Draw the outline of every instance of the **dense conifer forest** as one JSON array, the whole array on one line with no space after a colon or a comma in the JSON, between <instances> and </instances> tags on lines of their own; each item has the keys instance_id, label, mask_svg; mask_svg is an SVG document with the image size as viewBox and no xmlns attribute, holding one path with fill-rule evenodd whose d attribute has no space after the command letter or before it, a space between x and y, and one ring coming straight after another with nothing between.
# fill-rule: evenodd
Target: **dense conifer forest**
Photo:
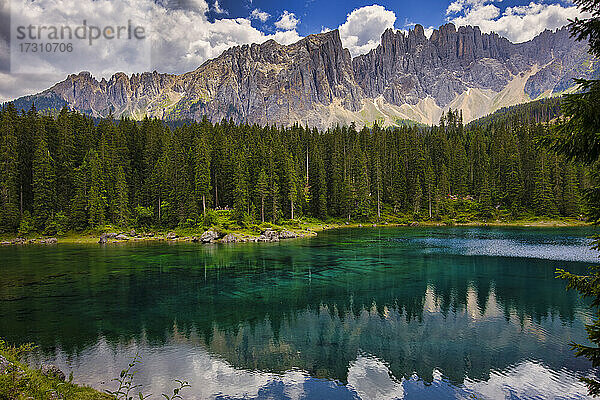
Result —
<instances>
[{"instance_id":1,"label":"dense conifer forest","mask_svg":"<svg viewBox=\"0 0 600 400\"><path fill-rule=\"evenodd\" d=\"M216 124L204 121L171 127L159 120L98 120L64 109L53 116L41 115L34 108L21 112L9 103L0 112L0 230L6 232L40 232L52 234L73 230L84 230L105 225L159 227L210 226L216 209L229 209L240 225L265 221L276 223L290 219L307 218L397 222L403 219L466 222L470 220L512 220L525 217L578 217L585 212L580 196L591 183L587 167L572 163L538 146L538 139L545 135L560 109L559 100L555 99L509 108L464 127L460 112L450 111L442 117L438 126L428 127L371 128L337 127L322 132L297 126L287 128L238 125L226 121Z\"/></svg>"}]
</instances>

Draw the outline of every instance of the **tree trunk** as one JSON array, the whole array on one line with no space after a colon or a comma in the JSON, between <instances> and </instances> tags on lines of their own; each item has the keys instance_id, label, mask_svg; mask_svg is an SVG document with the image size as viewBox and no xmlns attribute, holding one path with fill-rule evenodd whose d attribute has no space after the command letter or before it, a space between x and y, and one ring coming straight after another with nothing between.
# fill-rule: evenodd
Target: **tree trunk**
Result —
<instances>
[{"instance_id":1,"label":"tree trunk","mask_svg":"<svg viewBox=\"0 0 600 400\"><path fill-rule=\"evenodd\" d=\"M158 222L160 225L161 221L161 200L159 195L158 200Z\"/></svg>"},{"instance_id":2,"label":"tree trunk","mask_svg":"<svg viewBox=\"0 0 600 400\"><path fill-rule=\"evenodd\" d=\"M261 220L264 224L265 221L264 214L264 195L262 195L261 198Z\"/></svg>"},{"instance_id":3,"label":"tree trunk","mask_svg":"<svg viewBox=\"0 0 600 400\"><path fill-rule=\"evenodd\" d=\"M428 198L429 197L429 217L431 220L432 216L432 207L431 190L431 185L429 188Z\"/></svg>"},{"instance_id":4,"label":"tree trunk","mask_svg":"<svg viewBox=\"0 0 600 400\"><path fill-rule=\"evenodd\" d=\"M293 221L294 217L294 203L292 199L291 201L291 218Z\"/></svg>"},{"instance_id":5,"label":"tree trunk","mask_svg":"<svg viewBox=\"0 0 600 400\"><path fill-rule=\"evenodd\" d=\"M206 206L205 195L202 196L203 208L203 215L205 219L206 216Z\"/></svg>"},{"instance_id":6,"label":"tree trunk","mask_svg":"<svg viewBox=\"0 0 600 400\"><path fill-rule=\"evenodd\" d=\"M218 208L219 205L218 200L217 185L218 187L217 182L215 178L215 208Z\"/></svg>"},{"instance_id":7,"label":"tree trunk","mask_svg":"<svg viewBox=\"0 0 600 400\"><path fill-rule=\"evenodd\" d=\"M379 223L380 217L380 193L378 189L377 194L377 220Z\"/></svg>"}]
</instances>

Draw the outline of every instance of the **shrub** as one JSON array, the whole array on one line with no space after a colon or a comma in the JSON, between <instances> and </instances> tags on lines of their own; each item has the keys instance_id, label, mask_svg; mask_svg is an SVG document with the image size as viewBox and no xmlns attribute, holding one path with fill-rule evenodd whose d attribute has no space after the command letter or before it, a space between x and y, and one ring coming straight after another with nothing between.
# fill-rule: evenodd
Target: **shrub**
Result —
<instances>
[{"instance_id":1,"label":"shrub","mask_svg":"<svg viewBox=\"0 0 600 400\"><path fill-rule=\"evenodd\" d=\"M205 216L203 217L202 224L205 228L209 228L212 226L218 225L219 223L219 214L215 211L211 209L208 209Z\"/></svg>"},{"instance_id":2,"label":"shrub","mask_svg":"<svg viewBox=\"0 0 600 400\"><path fill-rule=\"evenodd\" d=\"M152 224L154 213L151 207L144 207L138 205L134 210L134 214L135 222L137 226L149 226Z\"/></svg>"},{"instance_id":3,"label":"shrub","mask_svg":"<svg viewBox=\"0 0 600 400\"><path fill-rule=\"evenodd\" d=\"M46 222L46 226L43 232L46 235L57 235L61 236L65 234L68 229L68 218L63 212L59 212L50 217Z\"/></svg>"},{"instance_id":4,"label":"shrub","mask_svg":"<svg viewBox=\"0 0 600 400\"><path fill-rule=\"evenodd\" d=\"M23 236L27 235L32 232L33 232L34 228L34 223L32 218L29 212L25 211L21 219L18 232L19 236Z\"/></svg>"}]
</instances>

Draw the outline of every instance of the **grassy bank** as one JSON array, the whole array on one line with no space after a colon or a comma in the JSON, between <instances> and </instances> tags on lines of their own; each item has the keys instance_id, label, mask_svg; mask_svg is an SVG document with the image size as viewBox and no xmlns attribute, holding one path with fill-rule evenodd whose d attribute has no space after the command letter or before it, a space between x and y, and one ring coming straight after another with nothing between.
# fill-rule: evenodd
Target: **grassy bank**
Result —
<instances>
[{"instance_id":1,"label":"grassy bank","mask_svg":"<svg viewBox=\"0 0 600 400\"><path fill-rule=\"evenodd\" d=\"M45 376L40 369L33 368L20 361L21 357L33 347L25 346L16 347L10 346L0 339L0 399L4 400L47 399L109 400L114 398L90 388L73 384L70 377L64 381L51 375Z\"/></svg>"},{"instance_id":2,"label":"grassy bank","mask_svg":"<svg viewBox=\"0 0 600 400\"><path fill-rule=\"evenodd\" d=\"M109 225L82 232L69 231L58 235L53 235L59 243L74 244L97 244L100 236L106 233L122 233L129 238L122 240L111 239L108 243L163 241L193 241L198 239L208 230L213 230L218 233L219 237L215 242L223 241L228 234L230 239L238 242L257 241L265 231L290 232L296 237L312 237L325 230L347 227L416 226L466 226L519 227L567 227L586 226L591 224L574 218L554 218L532 217L513 220L502 219L488 220L478 220L470 218L458 218L438 220L414 219L400 215L384 215L381 220L361 221L350 221L343 219L329 219L325 221L312 218L303 218L296 220L282 221L278 224L233 221L228 213L221 212L216 220L208 226L191 222L188 226L181 226L169 229L150 227L128 227ZM48 238L37 232L29 232L25 234L0 234L0 243L7 244L42 244ZM23 242L14 242L18 238L24 238Z\"/></svg>"}]
</instances>

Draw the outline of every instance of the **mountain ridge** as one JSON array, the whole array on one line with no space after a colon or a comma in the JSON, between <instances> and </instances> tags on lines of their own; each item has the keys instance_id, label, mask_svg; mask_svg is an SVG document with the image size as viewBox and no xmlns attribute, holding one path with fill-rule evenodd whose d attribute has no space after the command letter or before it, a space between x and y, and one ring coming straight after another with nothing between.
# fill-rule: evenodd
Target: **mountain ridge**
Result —
<instances>
[{"instance_id":1,"label":"mountain ridge","mask_svg":"<svg viewBox=\"0 0 600 400\"><path fill-rule=\"evenodd\" d=\"M543 32L530 41L516 44L494 33L482 33L478 27L462 26L457 28L451 22L436 29L428 39L421 24L406 32L389 29L382 34L381 43L369 53L352 58L348 49L344 49L338 30L311 35L287 46L271 40L258 44L248 44L231 47L215 58L206 61L194 70L179 75L153 72L131 74L116 73L108 80L97 80L88 72L73 74L43 92L15 100L17 107L26 108L28 104L56 104L56 109L65 106L98 117L126 115L138 119L148 116L168 120L187 119L198 120L205 116L214 122L228 117L237 122L286 125L297 123L323 128L336 124L370 125L375 122L385 126L407 119L427 124L437 123L442 112L450 108L463 110L466 123L502 107L557 94L574 89L572 78L598 76L599 62L587 53L587 44L573 41L566 28Z\"/></svg>"}]
</instances>

